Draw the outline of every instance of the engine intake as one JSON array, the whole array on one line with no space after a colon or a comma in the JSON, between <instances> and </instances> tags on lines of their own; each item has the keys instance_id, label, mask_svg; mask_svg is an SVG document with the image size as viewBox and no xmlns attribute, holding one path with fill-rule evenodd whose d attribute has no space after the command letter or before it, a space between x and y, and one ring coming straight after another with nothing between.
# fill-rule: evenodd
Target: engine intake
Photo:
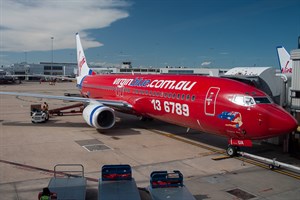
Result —
<instances>
[{"instance_id":1,"label":"engine intake","mask_svg":"<svg viewBox=\"0 0 300 200\"><path fill-rule=\"evenodd\" d=\"M115 116L114 111L112 108L105 106L101 104L91 104L84 108L83 113L83 117L84 119L89 125L98 129L108 129L114 126L115 122Z\"/></svg>"}]
</instances>

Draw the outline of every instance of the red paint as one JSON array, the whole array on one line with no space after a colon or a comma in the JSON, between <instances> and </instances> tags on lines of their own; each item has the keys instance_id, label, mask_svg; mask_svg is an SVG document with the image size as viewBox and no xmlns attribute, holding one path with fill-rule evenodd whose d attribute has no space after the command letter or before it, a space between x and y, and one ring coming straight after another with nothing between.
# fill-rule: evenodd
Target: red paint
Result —
<instances>
[{"instance_id":1,"label":"red paint","mask_svg":"<svg viewBox=\"0 0 300 200\"><path fill-rule=\"evenodd\" d=\"M268 99L267 95L261 91L249 85L229 79L194 75L95 75L85 77L82 86L82 94L88 94L90 98L123 101L133 106L132 114L140 115L157 119L182 126L235 139L241 140L243 140L247 147L249 140L263 139L273 137L292 132L297 128L297 122L290 114L276 104L259 102L247 105L240 105L246 102L252 102L255 98L264 99Z\"/></svg>"}]
</instances>

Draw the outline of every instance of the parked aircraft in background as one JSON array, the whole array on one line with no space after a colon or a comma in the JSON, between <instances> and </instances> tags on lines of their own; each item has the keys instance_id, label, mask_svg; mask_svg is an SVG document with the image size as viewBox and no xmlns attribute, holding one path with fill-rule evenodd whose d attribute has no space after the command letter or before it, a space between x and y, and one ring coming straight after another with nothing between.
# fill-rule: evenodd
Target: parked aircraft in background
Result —
<instances>
[{"instance_id":1,"label":"parked aircraft in background","mask_svg":"<svg viewBox=\"0 0 300 200\"><path fill-rule=\"evenodd\" d=\"M6 72L7 71L1 70L0 71L0 83L17 83L15 82L21 83L20 79L18 79L19 75L11 75Z\"/></svg>"},{"instance_id":2,"label":"parked aircraft in background","mask_svg":"<svg viewBox=\"0 0 300 200\"><path fill-rule=\"evenodd\" d=\"M277 49L277 53L280 66L281 70L282 73L287 74L292 74L292 60L290 59L290 55L283 46L278 46Z\"/></svg>"},{"instance_id":3,"label":"parked aircraft in background","mask_svg":"<svg viewBox=\"0 0 300 200\"><path fill-rule=\"evenodd\" d=\"M229 138L229 144L227 152L231 156L236 154L238 147L243 146L252 146L252 140L256 140L274 137L294 131L297 127L297 122L289 113L271 101L269 97L261 91L249 85L229 79L216 77L193 75L152 75L132 74L128 75L120 74L98 75L89 68L82 47L78 33L76 35L78 71L77 82L77 87L81 90L82 97L53 96L41 94L6 92L0 92L0 94L55 99L84 102L88 105L83 109L83 117L87 124L98 129L108 129L113 127L115 123L115 110L139 116L145 119L151 118L160 120L185 127L190 128L209 133L215 134Z\"/></svg>"}]
</instances>

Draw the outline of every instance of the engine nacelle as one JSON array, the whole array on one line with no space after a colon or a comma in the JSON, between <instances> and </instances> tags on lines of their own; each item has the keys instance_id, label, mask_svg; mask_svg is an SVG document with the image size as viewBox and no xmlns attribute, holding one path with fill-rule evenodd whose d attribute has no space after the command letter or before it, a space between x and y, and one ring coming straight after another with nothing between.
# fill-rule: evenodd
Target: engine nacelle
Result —
<instances>
[{"instance_id":1,"label":"engine nacelle","mask_svg":"<svg viewBox=\"0 0 300 200\"><path fill-rule=\"evenodd\" d=\"M91 104L84 108L83 113L83 117L84 119L89 125L98 129L108 129L114 126L115 122L115 116L114 111L112 108L105 106L101 104Z\"/></svg>"}]
</instances>

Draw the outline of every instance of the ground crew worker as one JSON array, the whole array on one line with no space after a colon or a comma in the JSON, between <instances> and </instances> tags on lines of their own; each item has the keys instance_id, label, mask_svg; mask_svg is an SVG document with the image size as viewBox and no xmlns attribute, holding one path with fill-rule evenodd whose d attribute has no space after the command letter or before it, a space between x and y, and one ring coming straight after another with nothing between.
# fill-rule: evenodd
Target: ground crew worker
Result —
<instances>
[{"instance_id":1,"label":"ground crew worker","mask_svg":"<svg viewBox=\"0 0 300 200\"><path fill-rule=\"evenodd\" d=\"M46 111L48 111L48 105L45 101L41 106L41 110L45 112Z\"/></svg>"},{"instance_id":2,"label":"ground crew worker","mask_svg":"<svg viewBox=\"0 0 300 200\"><path fill-rule=\"evenodd\" d=\"M43 191L39 199L40 200L51 200L51 193L49 189L50 188L43 188Z\"/></svg>"}]
</instances>

